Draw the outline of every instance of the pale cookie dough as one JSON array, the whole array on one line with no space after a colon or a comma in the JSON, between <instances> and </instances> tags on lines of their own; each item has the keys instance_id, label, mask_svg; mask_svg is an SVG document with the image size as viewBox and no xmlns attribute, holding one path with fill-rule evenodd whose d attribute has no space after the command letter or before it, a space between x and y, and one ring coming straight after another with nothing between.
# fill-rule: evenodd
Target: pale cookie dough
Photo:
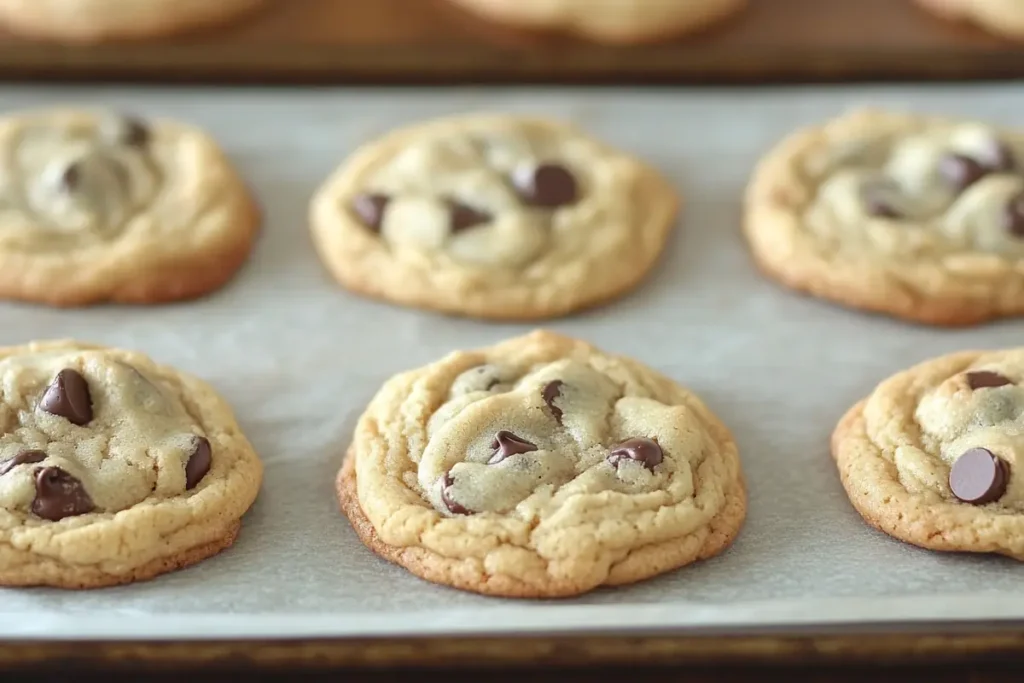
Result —
<instances>
[{"instance_id":1,"label":"pale cookie dough","mask_svg":"<svg viewBox=\"0 0 1024 683\"><path fill-rule=\"evenodd\" d=\"M992 33L1015 39L1024 39L1024 3L1019 0L916 0L919 5L945 19L972 23Z\"/></svg>"},{"instance_id":2,"label":"pale cookie dough","mask_svg":"<svg viewBox=\"0 0 1024 683\"><path fill-rule=\"evenodd\" d=\"M206 382L154 363L142 354L59 340L0 349L0 585L93 588L147 579L203 560L233 544L241 519L256 497L263 476L260 461L239 428L229 407Z\"/></svg>"},{"instance_id":3,"label":"pale cookie dough","mask_svg":"<svg viewBox=\"0 0 1024 683\"><path fill-rule=\"evenodd\" d=\"M530 30L560 31L595 41L614 44L626 44L661 40L700 30L740 12L747 4L747 0L448 0L457 6L485 19L514 28Z\"/></svg>"},{"instance_id":4,"label":"pale cookie dough","mask_svg":"<svg viewBox=\"0 0 1024 683\"><path fill-rule=\"evenodd\" d=\"M150 38L202 28L235 19L264 5L267 0L0 0L0 23L5 24L12 32L29 37L76 43L95 43L110 40Z\"/></svg>"},{"instance_id":5,"label":"pale cookie dough","mask_svg":"<svg viewBox=\"0 0 1024 683\"><path fill-rule=\"evenodd\" d=\"M553 317L605 302L637 286L655 263L674 224L680 200L664 178L652 168L589 137L573 126L544 120L507 116L473 115L441 119L395 131L357 151L320 189L311 205L312 234L320 256L337 280L352 291L404 305L482 318L529 319Z\"/></svg>"},{"instance_id":6,"label":"pale cookie dough","mask_svg":"<svg viewBox=\"0 0 1024 683\"><path fill-rule=\"evenodd\" d=\"M822 126L797 132L779 145L759 164L746 194L744 229L757 263L768 275L798 290L855 307L934 325L966 325L1024 313L1024 133L996 128L980 122L865 110L845 115Z\"/></svg>"},{"instance_id":7,"label":"pale cookie dough","mask_svg":"<svg viewBox=\"0 0 1024 683\"><path fill-rule=\"evenodd\" d=\"M845 489L857 511L873 526L903 541L934 550L1004 554L1024 561L1024 348L1001 351L971 351L956 353L921 363L882 382L867 399L857 404L843 418L832 436L832 449Z\"/></svg>"},{"instance_id":8,"label":"pale cookie dough","mask_svg":"<svg viewBox=\"0 0 1024 683\"><path fill-rule=\"evenodd\" d=\"M258 213L245 185L213 141L199 129L168 121L145 121L113 112L54 110L24 113L0 119L0 297L64 306L78 306L104 302L153 303L197 297L224 285L246 261L260 224Z\"/></svg>"},{"instance_id":9,"label":"pale cookie dough","mask_svg":"<svg viewBox=\"0 0 1024 683\"><path fill-rule=\"evenodd\" d=\"M393 377L381 389L361 418L337 483L341 505L362 540L377 553L429 581L486 594L519 597L571 596L603 586L636 582L720 553L733 541L745 517L746 493L736 446L728 430L695 395L660 374L628 358L606 354L585 343L547 332L539 331L480 350L454 353L428 366Z\"/></svg>"}]
</instances>

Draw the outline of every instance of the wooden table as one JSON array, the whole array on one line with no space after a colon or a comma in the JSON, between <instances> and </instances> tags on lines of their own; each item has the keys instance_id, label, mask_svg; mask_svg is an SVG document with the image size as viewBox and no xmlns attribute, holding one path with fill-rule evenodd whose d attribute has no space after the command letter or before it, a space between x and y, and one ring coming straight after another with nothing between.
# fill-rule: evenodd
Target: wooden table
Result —
<instances>
[{"instance_id":1,"label":"wooden table","mask_svg":"<svg viewBox=\"0 0 1024 683\"><path fill-rule=\"evenodd\" d=\"M230 27L185 38L79 48L25 42L0 35L0 79L106 79L167 82L350 83L765 83L807 81L974 79L1024 77L1024 48L967 27L937 20L904 0L751 0L751 9L736 19L701 35L670 43L617 49L554 37L509 35L451 8L444 0L276 0L270 9Z\"/></svg>"}]
</instances>

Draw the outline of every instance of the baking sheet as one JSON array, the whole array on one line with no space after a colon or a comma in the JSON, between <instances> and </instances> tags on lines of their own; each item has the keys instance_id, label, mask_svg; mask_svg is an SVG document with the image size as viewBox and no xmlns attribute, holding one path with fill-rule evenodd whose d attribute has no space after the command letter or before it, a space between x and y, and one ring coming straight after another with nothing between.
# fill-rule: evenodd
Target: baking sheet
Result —
<instances>
[{"instance_id":1,"label":"baking sheet","mask_svg":"<svg viewBox=\"0 0 1024 683\"><path fill-rule=\"evenodd\" d=\"M243 427L266 462L265 485L234 548L193 568L143 583L98 592L0 589L0 638L101 639L361 636L590 630L730 629L909 622L1024 619L1024 567L1004 558L943 555L912 548L868 528L850 507L828 454L828 435L843 412L889 374L928 357L968 347L996 348L1024 343L1024 320L960 331L934 330L856 313L792 294L762 279L751 264L738 231L742 191L754 161L782 135L855 106L885 105L1023 124L1024 86L981 87L754 90L378 90L0 89L0 111L60 104L98 105L193 121L211 130L240 168L265 207L265 230L248 266L229 287L205 301L160 307L60 311L22 305L0 304L0 345L62 336L132 348L208 379L233 403ZM653 275L634 294L596 311L548 323L547 327L592 341L607 350L635 356L697 391L734 431L751 489L748 522L733 548L718 558L631 587L600 591L569 601L525 602L482 597L424 583L366 551L337 509L332 483L359 413L389 375L434 360L453 349L489 344L531 330L532 325L482 323L405 310L358 298L334 285L315 256L306 227L306 204L318 185L354 146L395 126L436 115L474 111L519 111L574 119L594 133L649 160L673 179L687 198L680 227Z\"/></svg>"}]
</instances>

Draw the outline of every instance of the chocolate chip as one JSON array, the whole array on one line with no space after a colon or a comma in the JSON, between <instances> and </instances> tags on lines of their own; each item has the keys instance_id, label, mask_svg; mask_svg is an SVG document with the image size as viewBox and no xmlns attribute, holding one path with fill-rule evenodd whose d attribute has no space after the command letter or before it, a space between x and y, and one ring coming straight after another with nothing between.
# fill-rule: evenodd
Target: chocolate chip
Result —
<instances>
[{"instance_id":1,"label":"chocolate chip","mask_svg":"<svg viewBox=\"0 0 1024 683\"><path fill-rule=\"evenodd\" d=\"M376 193L362 193L355 196L352 202L352 210L364 225L375 232L380 232L386 208L390 200L388 196Z\"/></svg>"},{"instance_id":2,"label":"chocolate chip","mask_svg":"<svg viewBox=\"0 0 1024 683\"><path fill-rule=\"evenodd\" d=\"M149 128L141 119L131 116L124 116L122 120L120 136L120 142L127 145L137 147L143 147L149 144L151 137L151 133Z\"/></svg>"},{"instance_id":3,"label":"chocolate chip","mask_svg":"<svg viewBox=\"0 0 1024 683\"><path fill-rule=\"evenodd\" d=\"M546 385L542 391L542 397L557 422L562 425L563 411L554 404L554 400L560 396L561 388L564 383L560 380L554 380Z\"/></svg>"},{"instance_id":4,"label":"chocolate chip","mask_svg":"<svg viewBox=\"0 0 1024 683\"><path fill-rule=\"evenodd\" d=\"M450 512L457 515L468 515L472 512L455 501L450 497L449 490L453 485L454 481L452 475L449 473L445 475L442 483L441 492L442 501Z\"/></svg>"},{"instance_id":5,"label":"chocolate chip","mask_svg":"<svg viewBox=\"0 0 1024 683\"><path fill-rule=\"evenodd\" d=\"M93 416L89 386L84 377L73 369L67 368L60 371L44 393L37 406L42 410L51 414L63 417L72 423L81 426L87 424Z\"/></svg>"},{"instance_id":6,"label":"chocolate chip","mask_svg":"<svg viewBox=\"0 0 1024 683\"><path fill-rule=\"evenodd\" d=\"M1015 155L1008 145L1002 141L995 138L990 138L983 149L976 151L976 157L992 172L1009 172L1015 170L1017 166Z\"/></svg>"},{"instance_id":7,"label":"chocolate chip","mask_svg":"<svg viewBox=\"0 0 1024 683\"><path fill-rule=\"evenodd\" d=\"M967 382L970 389L975 390L983 388L991 388L1014 384L1011 380L1000 374L990 371L975 371L966 373Z\"/></svg>"},{"instance_id":8,"label":"chocolate chip","mask_svg":"<svg viewBox=\"0 0 1024 683\"><path fill-rule=\"evenodd\" d=\"M61 172L58 180L61 190L68 193L74 192L81 184L82 178L81 166L77 163L72 162Z\"/></svg>"},{"instance_id":9,"label":"chocolate chip","mask_svg":"<svg viewBox=\"0 0 1024 683\"><path fill-rule=\"evenodd\" d=\"M551 163L534 166L524 166L517 169L512 176L512 182L519 195L527 204L547 208L555 208L575 203L578 196L577 181L571 172L562 165Z\"/></svg>"},{"instance_id":10,"label":"chocolate chip","mask_svg":"<svg viewBox=\"0 0 1024 683\"><path fill-rule=\"evenodd\" d=\"M988 174L991 170L973 158L960 154L952 153L944 156L939 161L938 170L943 179L955 190L959 192L964 190Z\"/></svg>"},{"instance_id":11,"label":"chocolate chip","mask_svg":"<svg viewBox=\"0 0 1024 683\"><path fill-rule=\"evenodd\" d=\"M903 217L902 213L894 207L889 197L895 190L891 183L883 182L866 184L862 189L861 193L865 208L869 215L883 218L898 219Z\"/></svg>"},{"instance_id":12,"label":"chocolate chip","mask_svg":"<svg viewBox=\"0 0 1024 683\"><path fill-rule=\"evenodd\" d=\"M625 460L632 460L638 462L651 471L663 461L663 451L655 441L644 438L633 438L612 447L606 461L616 468Z\"/></svg>"},{"instance_id":13,"label":"chocolate chip","mask_svg":"<svg viewBox=\"0 0 1024 683\"><path fill-rule=\"evenodd\" d=\"M489 214L478 210L455 200L449 200L448 204L450 211L450 229L453 234L491 221L493 217Z\"/></svg>"},{"instance_id":14,"label":"chocolate chip","mask_svg":"<svg viewBox=\"0 0 1024 683\"><path fill-rule=\"evenodd\" d=\"M1005 229L1011 234L1017 237L1024 238L1024 192L1021 192L1010 199L1004 211L1004 219Z\"/></svg>"},{"instance_id":15,"label":"chocolate chip","mask_svg":"<svg viewBox=\"0 0 1024 683\"><path fill-rule=\"evenodd\" d=\"M949 476L949 486L954 495L963 502L978 505L982 505L997 500L1006 492L1009 476L1009 465L985 448L973 448L962 454L951 468Z\"/></svg>"},{"instance_id":16,"label":"chocolate chip","mask_svg":"<svg viewBox=\"0 0 1024 683\"><path fill-rule=\"evenodd\" d=\"M186 490L190 490L196 487L209 471L212 463L212 454L210 442L206 437L198 436L195 441L195 445L193 451L188 460L185 467L186 481Z\"/></svg>"},{"instance_id":17,"label":"chocolate chip","mask_svg":"<svg viewBox=\"0 0 1024 683\"><path fill-rule=\"evenodd\" d=\"M47 456L45 452L37 450L27 450L19 453L13 457L0 462L0 476L5 475L17 466L24 464L38 463L44 460Z\"/></svg>"},{"instance_id":18,"label":"chocolate chip","mask_svg":"<svg viewBox=\"0 0 1024 683\"><path fill-rule=\"evenodd\" d=\"M537 446L517 436L511 432L506 430L500 430L496 435L491 447L495 452L487 463L492 465L500 463L505 459L513 455L531 452L538 450Z\"/></svg>"},{"instance_id":19,"label":"chocolate chip","mask_svg":"<svg viewBox=\"0 0 1024 683\"><path fill-rule=\"evenodd\" d=\"M32 512L38 516L51 521L58 521L64 518L89 513L95 509L95 505L79 480L60 468L54 467L45 467L36 472L36 496L31 506Z\"/></svg>"}]
</instances>

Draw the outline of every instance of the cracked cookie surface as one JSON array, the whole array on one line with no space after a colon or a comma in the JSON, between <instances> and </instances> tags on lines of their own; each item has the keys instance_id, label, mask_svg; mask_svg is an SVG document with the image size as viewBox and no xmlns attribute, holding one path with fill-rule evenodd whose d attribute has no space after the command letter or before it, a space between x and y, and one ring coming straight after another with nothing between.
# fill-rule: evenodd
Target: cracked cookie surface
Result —
<instances>
[{"instance_id":1,"label":"cracked cookie surface","mask_svg":"<svg viewBox=\"0 0 1024 683\"><path fill-rule=\"evenodd\" d=\"M353 291L405 305L482 318L515 319L547 318L603 303L637 286L655 263L674 224L679 202L671 187L655 170L561 123L516 117L475 115L440 119L396 131L356 152L320 189L311 206L312 233L320 256L337 281Z\"/></svg>"},{"instance_id":2,"label":"cracked cookie surface","mask_svg":"<svg viewBox=\"0 0 1024 683\"><path fill-rule=\"evenodd\" d=\"M1024 134L973 121L864 110L842 116L822 126L797 132L785 140L760 163L747 192L743 229L759 266L770 276L795 289L851 306L935 325L967 325L1024 313Z\"/></svg>"},{"instance_id":3,"label":"cracked cookie surface","mask_svg":"<svg viewBox=\"0 0 1024 683\"><path fill-rule=\"evenodd\" d=\"M945 19L971 23L993 33L1019 40L1024 39L1024 4L1016 0L915 0L919 5Z\"/></svg>"},{"instance_id":4,"label":"cracked cookie surface","mask_svg":"<svg viewBox=\"0 0 1024 683\"><path fill-rule=\"evenodd\" d=\"M77 43L93 43L107 40L136 39L172 34L228 21L263 6L266 0L115 0L0 0L0 21L19 35Z\"/></svg>"},{"instance_id":5,"label":"cracked cookie surface","mask_svg":"<svg viewBox=\"0 0 1024 683\"><path fill-rule=\"evenodd\" d=\"M930 360L890 377L844 416L832 436L832 450L845 488L855 508L871 525L905 542L934 550L1004 554L1024 561L1024 476L1016 455L1024 452L1024 348L999 351L964 351Z\"/></svg>"},{"instance_id":6,"label":"cracked cookie surface","mask_svg":"<svg viewBox=\"0 0 1024 683\"><path fill-rule=\"evenodd\" d=\"M729 431L694 394L634 360L604 353L586 343L542 330L480 350L454 353L434 364L394 377L384 385L361 418L337 483L341 505L363 542L379 554L427 580L485 594L525 597L570 596L602 586L632 583L717 554L730 544L745 518L746 494L737 450Z\"/></svg>"},{"instance_id":7,"label":"cracked cookie surface","mask_svg":"<svg viewBox=\"0 0 1024 683\"><path fill-rule=\"evenodd\" d=\"M599 42L618 43L639 43L669 38L700 30L740 12L747 4L747 0L448 0L456 5L485 19L521 29L565 32Z\"/></svg>"},{"instance_id":8,"label":"cracked cookie surface","mask_svg":"<svg viewBox=\"0 0 1024 683\"><path fill-rule=\"evenodd\" d=\"M195 128L167 121L149 121L107 111L48 110L23 113L0 119L0 297L65 306L85 305L102 302L151 303L196 297L226 284L248 257L258 226L258 214L242 182L210 137Z\"/></svg>"},{"instance_id":9,"label":"cracked cookie surface","mask_svg":"<svg viewBox=\"0 0 1024 683\"><path fill-rule=\"evenodd\" d=\"M262 465L238 426L228 405L204 382L151 361L142 354L68 341L53 341L0 349L0 585L19 586L45 585L70 588L92 588L141 580L197 562L231 545L238 533L241 517L254 501L262 480Z\"/></svg>"}]
</instances>

